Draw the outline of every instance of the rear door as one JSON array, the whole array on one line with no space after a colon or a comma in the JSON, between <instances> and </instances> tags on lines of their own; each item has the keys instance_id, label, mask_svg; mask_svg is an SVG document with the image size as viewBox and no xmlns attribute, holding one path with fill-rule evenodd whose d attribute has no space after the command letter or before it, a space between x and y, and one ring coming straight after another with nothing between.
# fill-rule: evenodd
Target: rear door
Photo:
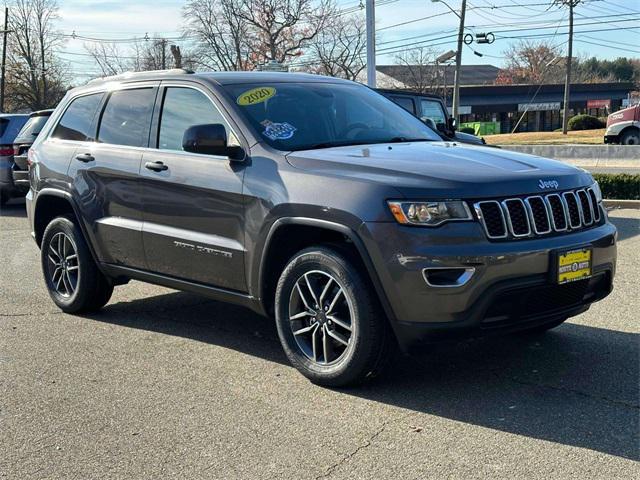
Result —
<instances>
[{"instance_id":1,"label":"rear door","mask_svg":"<svg viewBox=\"0 0 640 480\"><path fill-rule=\"evenodd\" d=\"M148 146L149 132L158 83L144 83L115 90L107 94L99 113L96 142L86 143L76 149L69 171L83 211L83 215L91 223L90 228L95 237L96 250L101 261L106 263L145 269L146 265L142 243L142 204L140 194L139 174L143 150Z\"/></svg>"},{"instance_id":2,"label":"rear door","mask_svg":"<svg viewBox=\"0 0 640 480\"><path fill-rule=\"evenodd\" d=\"M157 128L154 129L156 150L145 151L141 173L144 208L144 244L148 265L152 271L173 277L240 291L246 291L244 268L244 209L242 191L245 163L232 163L226 157L188 153L181 148L184 131L192 125L219 123L225 126L230 143L238 143L234 131L211 92L189 83L174 83L161 87L158 98Z\"/></svg>"}]
</instances>

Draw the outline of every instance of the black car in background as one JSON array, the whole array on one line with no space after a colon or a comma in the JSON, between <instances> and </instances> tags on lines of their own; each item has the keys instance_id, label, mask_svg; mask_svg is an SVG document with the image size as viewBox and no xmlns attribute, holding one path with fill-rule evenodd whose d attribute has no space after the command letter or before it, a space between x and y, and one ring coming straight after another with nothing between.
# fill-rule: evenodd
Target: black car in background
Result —
<instances>
[{"instance_id":1,"label":"black car in background","mask_svg":"<svg viewBox=\"0 0 640 480\"><path fill-rule=\"evenodd\" d=\"M13 164L13 142L19 132L23 126L28 120L29 114L0 114L0 205L4 205L10 198L16 195L15 189L12 176Z\"/></svg>"},{"instance_id":2,"label":"black car in background","mask_svg":"<svg viewBox=\"0 0 640 480\"><path fill-rule=\"evenodd\" d=\"M12 174L14 189L14 196L23 196L29 191L28 164L28 159L27 155L29 149L53 112L53 108L46 110L42 110L31 113L28 120L24 125L16 137L13 142L13 156Z\"/></svg>"},{"instance_id":3,"label":"black car in background","mask_svg":"<svg viewBox=\"0 0 640 480\"><path fill-rule=\"evenodd\" d=\"M418 117L430 127L437 132L442 139L448 141L456 141L469 144L482 145L486 143L483 139L474 135L457 131L454 119L448 113L444 100L437 95L386 89L377 89L377 91L397 104Z\"/></svg>"}]
</instances>

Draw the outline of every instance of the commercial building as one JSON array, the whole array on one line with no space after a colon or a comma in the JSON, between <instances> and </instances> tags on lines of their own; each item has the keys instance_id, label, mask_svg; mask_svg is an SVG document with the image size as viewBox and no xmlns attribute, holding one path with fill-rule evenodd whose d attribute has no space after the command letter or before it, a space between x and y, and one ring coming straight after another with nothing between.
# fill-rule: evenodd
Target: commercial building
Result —
<instances>
[{"instance_id":1,"label":"commercial building","mask_svg":"<svg viewBox=\"0 0 640 480\"><path fill-rule=\"evenodd\" d=\"M551 131L562 127L562 117L564 84L496 85L495 82L500 72L500 68L490 65L463 65L461 69L460 108L460 123L494 123L492 130L502 133L517 131ZM380 88L394 88L402 90L416 90L440 94L447 97L447 102L450 106L454 72L452 66L380 65L378 69L377 83ZM634 87L632 82L613 82L609 83L592 83L572 84L570 110L572 115L583 113L603 117L626 106Z\"/></svg>"}]
</instances>

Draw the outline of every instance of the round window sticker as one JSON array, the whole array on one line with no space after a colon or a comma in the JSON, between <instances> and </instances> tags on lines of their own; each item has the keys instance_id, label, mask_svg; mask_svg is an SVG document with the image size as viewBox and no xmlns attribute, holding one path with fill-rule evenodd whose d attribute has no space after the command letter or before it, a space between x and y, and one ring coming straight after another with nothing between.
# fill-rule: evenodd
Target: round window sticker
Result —
<instances>
[{"instance_id":1,"label":"round window sticker","mask_svg":"<svg viewBox=\"0 0 640 480\"><path fill-rule=\"evenodd\" d=\"M264 102L269 99L273 97L276 93L276 89L272 87L258 87L244 92L237 97L236 103L241 106L248 106L258 104Z\"/></svg>"}]
</instances>

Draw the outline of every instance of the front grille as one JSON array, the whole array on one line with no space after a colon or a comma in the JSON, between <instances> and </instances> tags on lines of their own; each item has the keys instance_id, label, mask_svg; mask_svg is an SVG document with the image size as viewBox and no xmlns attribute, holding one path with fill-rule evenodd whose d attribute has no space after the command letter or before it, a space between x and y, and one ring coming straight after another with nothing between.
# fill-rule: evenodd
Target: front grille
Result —
<instances>
[{"instance_id":1,"label":"front grille","mask_svg":"<svg viewBox=\"0 0 640 480\"><path fill-rule=\"evenodd\" d=\"M480 201L473 205L489 239L522 238L579 230L600 222L601 216L595 193L592 188L564 192L560 194L554 193L542 196L531 196L523 198L509 198L501 201L493 200Z\"/></svg>"}]
</instances>

